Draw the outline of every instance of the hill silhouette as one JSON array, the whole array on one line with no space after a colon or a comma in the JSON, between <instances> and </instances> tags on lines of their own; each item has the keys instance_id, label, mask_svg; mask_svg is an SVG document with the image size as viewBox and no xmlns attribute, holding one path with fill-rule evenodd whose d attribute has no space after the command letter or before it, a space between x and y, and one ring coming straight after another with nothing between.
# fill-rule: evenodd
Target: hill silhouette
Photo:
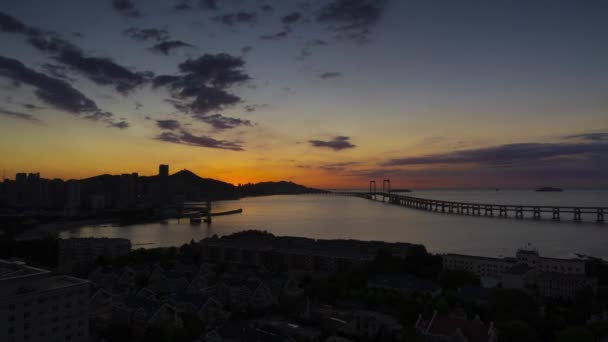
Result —
<instances>
[{"instance_id":1,"label":"hill silhouette","mask_svg":"<svg viewBox=\"0 0 608 342\"><path fill-rule=\"evenodd\" d=\"M173 197L177 196L186 201L200 201L234 199L251 196L286 195L292 194L315 193L323 193L327 191L307 187L302 185L287 181L252 183L237 186L215 179L201 177L189 170L181 170L169 176L169 194ZM124 179L119 175L104 174L80 180L83 198L90 198L96 195L103 195L104 201L109 205L116 205L120 195L121 183L124 187ZM141 199L152 201L160 186L159 175L153 176L143 176L137 177L137 192Z\"/></svg>"}]
</instances>

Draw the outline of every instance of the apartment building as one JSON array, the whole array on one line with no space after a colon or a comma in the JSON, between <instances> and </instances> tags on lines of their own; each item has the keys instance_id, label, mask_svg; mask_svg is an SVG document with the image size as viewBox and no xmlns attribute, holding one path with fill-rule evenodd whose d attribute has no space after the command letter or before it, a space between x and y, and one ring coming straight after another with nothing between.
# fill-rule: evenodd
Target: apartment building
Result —
<instances>
[{"instance_id":1,"label":"apartment building","mask_svg":"<svg viewBox=\"0 0 608 342\"><path fill-rule=\"evenodd\" d=\"M67 276L56 276L45 270L28 266L20 262L0 260L0 341L13 342L87 342L89 337L89 281Z\"/></svg>"}]
</instances>

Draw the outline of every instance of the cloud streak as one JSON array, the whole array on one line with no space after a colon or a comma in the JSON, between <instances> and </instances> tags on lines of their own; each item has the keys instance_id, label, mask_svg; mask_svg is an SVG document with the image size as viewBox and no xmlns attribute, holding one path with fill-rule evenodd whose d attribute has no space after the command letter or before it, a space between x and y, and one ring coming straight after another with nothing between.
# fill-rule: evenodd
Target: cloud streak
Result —
<instances>
[{"instance_id":1,"label":"cloud streak","mask_svg":"<svg viewBox=\"0 0 608 342\"><path fill-rule=\"evenodd\" d=\"M328 24L327 29L337 34L341 38L352 39L362 43L368 40L368 36L373 27L378 23L384 11L387 1L385 0L334 0L322 8L318 14L317 19L318 22Z\"/></svg>"},{"instance_id":2,"label":"cloud streak","mask_svg":"<svg viewBox=\"0 0 608 342\"><path fill-rule=\"evenodd\" d=\"M3 116L30 122L40 122L42 121L29 114L8 110L1 107L0 108L0 115L4 115Z\"/></svg>"},{"instance_id":3,"label":"cloud streak","mask_svg":"<svg viewBox=\"0 0 608 342\"><path fill-rule=\"evenodd\" d=\"M334 150L339 151L356 147L357 146L349 142L350 138L345 136L337 136L332 139L327 141L321 140L309 140L310 144L315 147L325 148L329 148Z\"/></svg>"},{"instance_id":4,"label":"cloud streak","mask_svg":"<svg viewBox=\"0 0 608 342\"><path fill-rule=\"evenodd\" d=\"M242 145L238 142L222 140L219 140L203 135L198 136L190 133L182 129L180 132L164 132L156 137L157 140L167 142L191 146L237 151L243 151Z\"/></svg>"},{"instance_id":5,"label":"cloud streak","mask_svg":"<svg viewBox=\"0 0 608 342\"><path fill-rule=\"evenodd\" d=\"M603 154L608 155L608 143L597 142L595 143L558 143L554 144L546 143L526 143L510 144L483 148L455 151L443 154L434 154L412 157L397 158L389 160L382 165L387 166L433 165L446 165L469 164L492 165L496 166L505 165L524 164L543 160L559 158L571 158L582 157L586 155L596 155Z\"/></svg>"},{"instance_id":6,"label":"cloud streak","mask_svg":"<svg viewBox=\"0 0 608 342\"><path fill-rule=\"evenodd\" d=\"M92 120L105 122L114 127L123 129L128 127L113 120L113 114L103 111L97 107L96 103L74 88L64 80L51 77L28 68L22 63L17 60L0 56L0 75L19 84L26 84L35 88L35 95L42 101L60 110Z\"/></svg>"},{"instance_id":7,"label":"cloud streak","mask_svg":"<svg viewBox=\"0 0 608 342\"><path fill-rule=\"evenodd\" d=\"M112 0L112 5L113 9L117 11L120 14L129 17L137 17L141 15L140 11L137 9L131 0Z\"/></svg>"},{"instance_id":8,"label":"cloud streak","mask_svg":"<svg viewBox=\"0 0 608 342\"><path fill-rule=\"evenodd\" d=\"M171 51L182 48L190 48L195 47L192 45L184 42L180 40L172 40L168 41L164 41L154 45L151 49L153 51L161 53L165 55L169 55L173 52Z\"/></svg>"}]
</instances>

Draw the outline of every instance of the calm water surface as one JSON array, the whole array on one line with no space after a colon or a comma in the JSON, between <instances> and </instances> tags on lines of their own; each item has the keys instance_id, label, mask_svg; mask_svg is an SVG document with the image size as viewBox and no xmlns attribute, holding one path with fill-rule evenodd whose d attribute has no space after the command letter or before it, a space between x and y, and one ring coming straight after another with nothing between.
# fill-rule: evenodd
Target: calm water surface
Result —
<instances>
[{"instance_id":1,"label":"calm water surface","mask_svg":"<svg viewBox=\"0 0 608 342\"><path fill-rule=\"evenodd\" d=\"M320 195L301 195L297 196L271 196L213 203L213 212L242 208L243 214L215 217L212 224L191 225L187 219L125 226L102 225L88 226L61 232L60 237L119 237L131 239L134 245L152 243L141 247L176 246L216 234L223 235L246 229L257 229L266 230L277 235L302 236L314 238L343 238L408 242L424 244L430 252L450 252L492 256L512 256L517 248L530 244L539 249L542 255L564 257L579 253L608 258L608 223L601 225L591 222L573 223L568 216L563 216L561 222L461 216L426 212L357 198ZM502 204L581 206L597 206L608 207L608 191L567 191L560 193L539 193L531 191L437 191L412 191L411 196L435 199Z\"/></svg>"}]
</instances>

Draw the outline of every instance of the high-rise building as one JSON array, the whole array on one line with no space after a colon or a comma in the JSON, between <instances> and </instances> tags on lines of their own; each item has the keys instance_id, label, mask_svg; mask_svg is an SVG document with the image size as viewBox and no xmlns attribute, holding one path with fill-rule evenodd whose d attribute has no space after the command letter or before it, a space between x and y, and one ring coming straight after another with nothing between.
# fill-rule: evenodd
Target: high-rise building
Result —
<instances>
[{"instance_id":1,"label":"high-rise building","mask_svg":"<svg viewBox=\"0 0 608 342\"><path fill-rule=\"evenodd\" d=\"M0 260L0 341L13 342L19 342L23 341L34 342L61 341L82 342L88 341L89 331L89 281L68 276L56 276L45 270L28 266L23 263Z\"/></svg>"},{"instance_id":2,"label":"high-rise building","mask_svg":"<svg viewBox=\"0 0 608 342\"><path fill-rule=\"evenodd\" d=\"M77 214L81 206L81 185L79 180L70 180L67 182L66 201L66 212L68 216L72 216Z\"/></svg>"},{"instance_id":3,"label":"high-rise building","mask_svg":"<svg viewBox=\"0 0 608 342\"><path fill-rule=\"evenodd\" d=\"M162 164L160 165L159 166L159 176L162 177L168 177L169 173L169 165Z\"/></svg>"},{"instance_id":4,"label":"high-rise building","mask_svg":"<svg viewBox=\"0 0 608 342\"><path fill-rule=\"evenodd\" d=\"M25 173L17 173L15 177L15 200L16 204L20 206L25 205L26 201L27 193L27 174Z\"/></svg>"},{"instance_id":5,"label":"high-rise building","mask_svg":"<svg viewBox=\"0 0 608 342\"><path fill-rule=\"evenodd\" d=\"M170 199L169 196L169 165L161 164L159 167L158 198L160 204L164 204L168 203Z\"/></svg>"}]
</instances>

